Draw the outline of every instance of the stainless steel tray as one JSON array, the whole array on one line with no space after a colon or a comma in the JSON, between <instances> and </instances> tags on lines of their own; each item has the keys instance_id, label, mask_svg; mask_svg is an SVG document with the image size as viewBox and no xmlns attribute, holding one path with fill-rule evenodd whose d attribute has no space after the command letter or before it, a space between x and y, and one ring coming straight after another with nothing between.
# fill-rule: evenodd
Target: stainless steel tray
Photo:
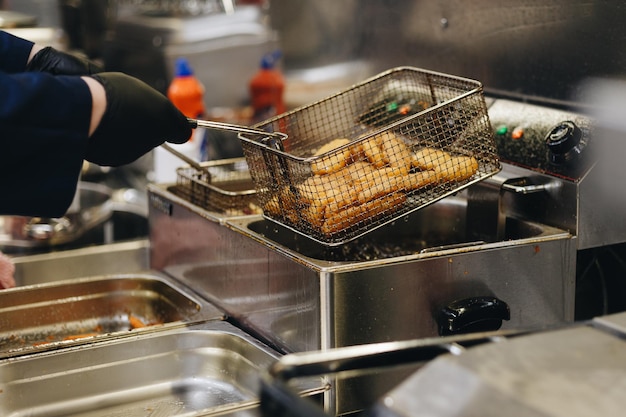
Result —
<instances>
[{"instance_id":1,"label":"stainless steel tray","mask_svg":"<svg viewBox=\"0 0 626 417\"><path fill-rule=\"evenodd\" d=\"M84 346L9 359L0 361L0 416L71 416L75 417L120 416L164 416L257 415L253 410L259 404L260 374L279 358L277 353L227 322L215 321L180 329L141 335ZM291 387L303 395L310 395L327 389L318 378Z\"/></svg>"},{"instance_id":2,"label":"stainless steel tray","mask_svg":"<svg viewBox=\"0 0 626 417\"><path fill-rule=\"evenodd\" d=\"M224 320L224 314L217 308L166 276L155 272L90 277L15 288L0 292L0 358L15 356L87 343L139 333L144 333L178 327L210 320Z\"/></svg>"}]
</instances>

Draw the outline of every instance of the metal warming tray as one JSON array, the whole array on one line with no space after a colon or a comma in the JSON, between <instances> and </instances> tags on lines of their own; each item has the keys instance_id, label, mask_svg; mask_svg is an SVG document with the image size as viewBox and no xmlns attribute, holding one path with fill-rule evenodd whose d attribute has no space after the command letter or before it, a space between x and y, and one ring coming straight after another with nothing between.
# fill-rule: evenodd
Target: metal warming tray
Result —
<instances>
[{"instance_id":1,"label":"metal warming tray","mask_svg":"<svg viewBox=\"0 0 626 417\"><path fill-rule=\"evenodd\" d=\"M259 415L257 410L260 374L279 358L277 353L227 322L214 321L190 327L114 340L86 346L0 361L0 415L13 417L62 416L84 417L111 416L186 416L230 415L247 416ZM303 395L324 391L326 387L317 379L300 383L292 388Z\"/></svg>"},{"instance_id":2,"label":"metal warming tray","mask_svg":"<svg viewBox=\"0 0 626 417\"><path fill-rule=\"evenodd\" d=\"M17 356L126 336L179 327L210 320L224 320L224 313L166 276L153 272L91 277L14 288L0 292L0 358Z\"/></svg>"},{"instance_id":3,"label":"metal warming tray","mask_svg":"<svg viewBox=\"0 0 626 417\"><path fill-rule=\"evenodd\" d=\"M280 132L288 135L286 139L276 140L260 135L240 134L243 149L265 217L328 246L340 245L499 172L500 168L481 84L476 81L409 67L401 67L387 71L333 96L270 119L254 126L268 132Z\"/></svg>"}]
</instances>

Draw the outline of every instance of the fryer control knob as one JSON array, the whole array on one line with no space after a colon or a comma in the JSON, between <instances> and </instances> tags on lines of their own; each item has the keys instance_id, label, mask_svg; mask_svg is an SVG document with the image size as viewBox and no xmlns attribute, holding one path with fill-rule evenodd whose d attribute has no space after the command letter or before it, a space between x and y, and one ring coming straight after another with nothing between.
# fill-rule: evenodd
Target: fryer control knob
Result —
<instances>
[{"instance_id":1,"label":"fryer control knob","mask_svg":"<svg viewBox=\"0 0 626 417\"><path fill-rule=\"evenodd\" d=\"M440 310L436 319L440 336L499 330L504 320L510 320L510 310L508 305L504 301L492 296L478 296L455 301Z\"/></svg>"},{"instance_id":2,"label":"fryer control knob","mask_svg":"<svg viewBox=\"0 0 626 417\"><path fill-rule=\"evenodd\" d=\"M581 146L582 131L573 121L564 121L552 128L546 136L545 141L548 148L548 157L550 161L555 164L561 164L570 162L577 159L582 151Z\"/></svg>"}]
</instances>

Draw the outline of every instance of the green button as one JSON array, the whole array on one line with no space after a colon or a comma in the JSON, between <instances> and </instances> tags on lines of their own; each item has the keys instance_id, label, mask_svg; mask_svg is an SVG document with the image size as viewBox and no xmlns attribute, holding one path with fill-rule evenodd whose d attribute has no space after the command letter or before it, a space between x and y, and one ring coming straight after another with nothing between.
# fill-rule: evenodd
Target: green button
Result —
<instances>
[{"instance_id":1,"label":"green button","mask_svg":"<svg viewBox=\"0 0 626 417\"><path fill-rule=\"evenodd\" d=\"M397 111L398 107L398 103L396 102L391 102L387 104L386 108L388 112L393 112Z\"/></svg>"},{"instance_id":2,"label":"green button","mask_svg":"<svg viewBox=\"0 0 626 417\"><path fill-rule=\"evenodd\" d=\"M505 125L500 125L496 130L496 134L499 135L505 135L508 131L508 127Z\"/></svg>"}]
</instances>

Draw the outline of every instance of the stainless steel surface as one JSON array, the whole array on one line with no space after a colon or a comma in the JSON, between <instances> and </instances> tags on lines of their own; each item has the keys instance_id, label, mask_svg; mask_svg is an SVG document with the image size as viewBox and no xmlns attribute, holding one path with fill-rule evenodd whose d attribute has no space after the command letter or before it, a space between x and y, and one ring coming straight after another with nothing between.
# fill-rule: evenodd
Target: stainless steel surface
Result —
<instances>
[{"instance_id":1,"label":"stainless steel surface","mask_svg":"<svg viewBox=\"0 0 626 417\"><path fill-rule=\"evenodd\" d=\"M12 260L15 266L15 278L18 286L32 285L91 276L129 273L139 271L146 271L149 267L149 251L150 245L147 239L143 239L111 244L87 246L83 248L22 256L13 256Z\"/></svg>"},{"instance_id":2,"label":"stainless steel surface","mask_svg":"<svg viewBox=\"0 0 626 417\"><path fill-rule=\"evenodd\" d=\"M352 59L369 62L370 75L394 65L412 65L481 80L487 90L528 99L544 99L548 102L574 102L579 84L589 77L611 77L623 80L626 55L621 47L626 41L626 32L620 23L625 20L626 10L622 2L615 0L551 0L539 3L529 0L481 0L472 2L424 0L419 2L398 0L390 7L389 2L382 0L366 1L346 0L339 2L332 0L273 0L269 11L273 25L281 36L287 69L318 68Z\"/></svg>"},{"instance_id":3,"label":"stainless steel surface","mask_svg":"<svg viewBox=\"0 0 626 417\"><path fill-rule=\"evenodd\" d=\"M438 235L444 231L446 242L467 243L464 198L445 199L398 221L398 227L388 229L387 241L404 241L402 235L416 237L412 253L376 260L336 261L324 259L327 247L305 239L293 232L271 226L260 215L224 219L222 223L210 219L212 214L178 198L162 187L150 186L151 267L163 271L207 297L213 303L224 310L240 325L284 352L300 352L361 344L430 337L438 335L433 316L442 307L455 300L478 295L493 295L509 303L512 319L504 324L503 329L539 327L573 320L576 243L571 233L534 222L509 219L506 240L446 247ZM340 399L337 413L358 409L363 399L389 389L397 378L336 387ZM374 237L383 244L385 232ZM433 251L418 252L433 246Z\"/></svg>"},{"instance_id":4,"label":"stainless steel surface","mask_svg":"<svg viewBox=\"0 0 626 417\"><path fill-rule=\"evenodd\" d=\"M322 417L336 414L323 413L320 406L311 406L301 399L285 384L307 377L320 376L344 383L369 376L374 377L369 383L380 382L381 378L392 378L390 384L392 389L434 359L443 355L462 355L469 349L482 344L501 342L510 337L519 337L527 333L521 331L505 332L499 331L442 337L369 344L337 348L323 351L302 352L285 355L275 362L263 376L262 382L261 409L265 416L281 415L287 417L315 416ZM381 396L368 396L363 402L364 415L373 415L372 407Z\"/></svg>"},{"instance_id":5,"label":"stainless steel surface","mask_svg":"<svg viewBox=\"0 0 626 417\"><path fill-rule=\"evenodd\" d=\"M283 141L284 152L245 134L240 134L243 149L266 217L295 231L330 246L340 245L462 189L499 171L500 167L493 141L493 135L480 82L409 67L399 67L384 72L325 99L262 122L255 126L264 130L286 133L289 137ZM331 149L325 148L340 137L348 141ZM410 177L411 167L421 170ZM337 179L331 175L349 172ZM425 173L432 174L429 180L424 180ZM399 177L407 181L398 185ZM416 156L421 152L427 152L426 156ZM348 171L339 171L346 166Z\"/></svg>"},{"instance_id":6,"label":"stainless steel surface","mask_svg":"<svg viewBox=\"0 0 626 417\"><path fill-rule=\"evenodd\" d=\"M0 292L0 357L11 357L127 336L136 333L144 333L179 327L210 320L223 320L225 316L222 312L187 289L177 284L166 276L156 273L136 273L108 276L89 277L15 288Z\"/></svg>"},{"instance_id":7,"label":"stainless steel surface","mask_svg":"<svg viewBox=\"0 0 626 417\"><path fill-rule=\"evenodd\" d=\"M0 361L0 414L7 416L123 416L127 417L152 415L169 416L231 415L246 416L259 415L254 409L258 403L259 374L278 358L278 354L240 330L225 322L211 322L186 328L140 335L88 345L75 349L65 349L49 354L40 354ZM305 394L324 391L325 386L318 380L297 385L293 388Z\"/></svg>"},{"instance_id":8,"label":"stainless steel surface","mask_svg":"<svg viewBox=\"0 0 626 417\"><path fill-rule=\"evenodd\" d=\"M616 136L598 128L606 125L606 119L599 126L586 115L546 107L500 99L493 102L489 109L490 118L495 130L505 129L506 133L495 135L496 143L500 157L511 165L500 175L507 178L503 186L502 208L508 215L535 219L540 222L568 230L576 235L579 250L626 242L626 221L621 214L625 203L619 196L624 176L620 174L622 134ZM571 121L581 128L588 145L581 153L579 159L570 164L551 164L545 139L553 128L565 121ZM523 130L523 137L518 140L512 139L512 132L517 129Z\"/></svg>"},{"instance_id":9,"label":"stainless steel surface","mask_svg":"<svg viewBox=\"0 0 626 417\"><path fill-rule=\"evenodd\" d=\"M31 217L11 216L0 216L0 249L9 250L26 249L40 247L53 247L77 240L89 231L109 220L112 215L113 207L111 201L112 190L105 186L93 183L81 182L77 187L80 194L80 210L73 212L69 212L64 216L56 219Z\"/></svg>"},{"instance_id":10,"label":"stainless steel surface","mask_svg":"<svg viewBox=\"0 0 626 417\"><path fill-rule=\"evenodd\" d=\"M264 377L262 387L263 392L261 408L267 416L279 414L286 416L329 416L319 407L310 407L283 385L284 381L292 381L300 377L325 375L341 379L383 370L388 372L402 365L413 364L418 367L404 380L397 379L397 385L370 404L364 414L370 416L495 416L538 417L556 416L621 415L626 404L621 388L626 382L624 337L626 314L620 313L587 321L540 331L496 332L441 338L390 342L332 349L327 351L295 353L280 358Z\"/></svg>"},{"instance_id":11,"label":"stainless steel surface","mask_svg":"<svg viewBox=\"0 0 626 417\"><path fill-rule=\"evenodd\" d=\"M435 359L380 399L378 411L371 415L400 416L499 416L503 415L519 417L562 416L586 416L593 415L622 416L626 400L622 394L626 379L626 345L621 330L597 327L595 321L588 325L582 325L519 337L502 343L487 344L470 349L457 356L446 355ZM623 322L624 318L619 315L607 319L611 321Z\"/></svg>"}]
</instances>

